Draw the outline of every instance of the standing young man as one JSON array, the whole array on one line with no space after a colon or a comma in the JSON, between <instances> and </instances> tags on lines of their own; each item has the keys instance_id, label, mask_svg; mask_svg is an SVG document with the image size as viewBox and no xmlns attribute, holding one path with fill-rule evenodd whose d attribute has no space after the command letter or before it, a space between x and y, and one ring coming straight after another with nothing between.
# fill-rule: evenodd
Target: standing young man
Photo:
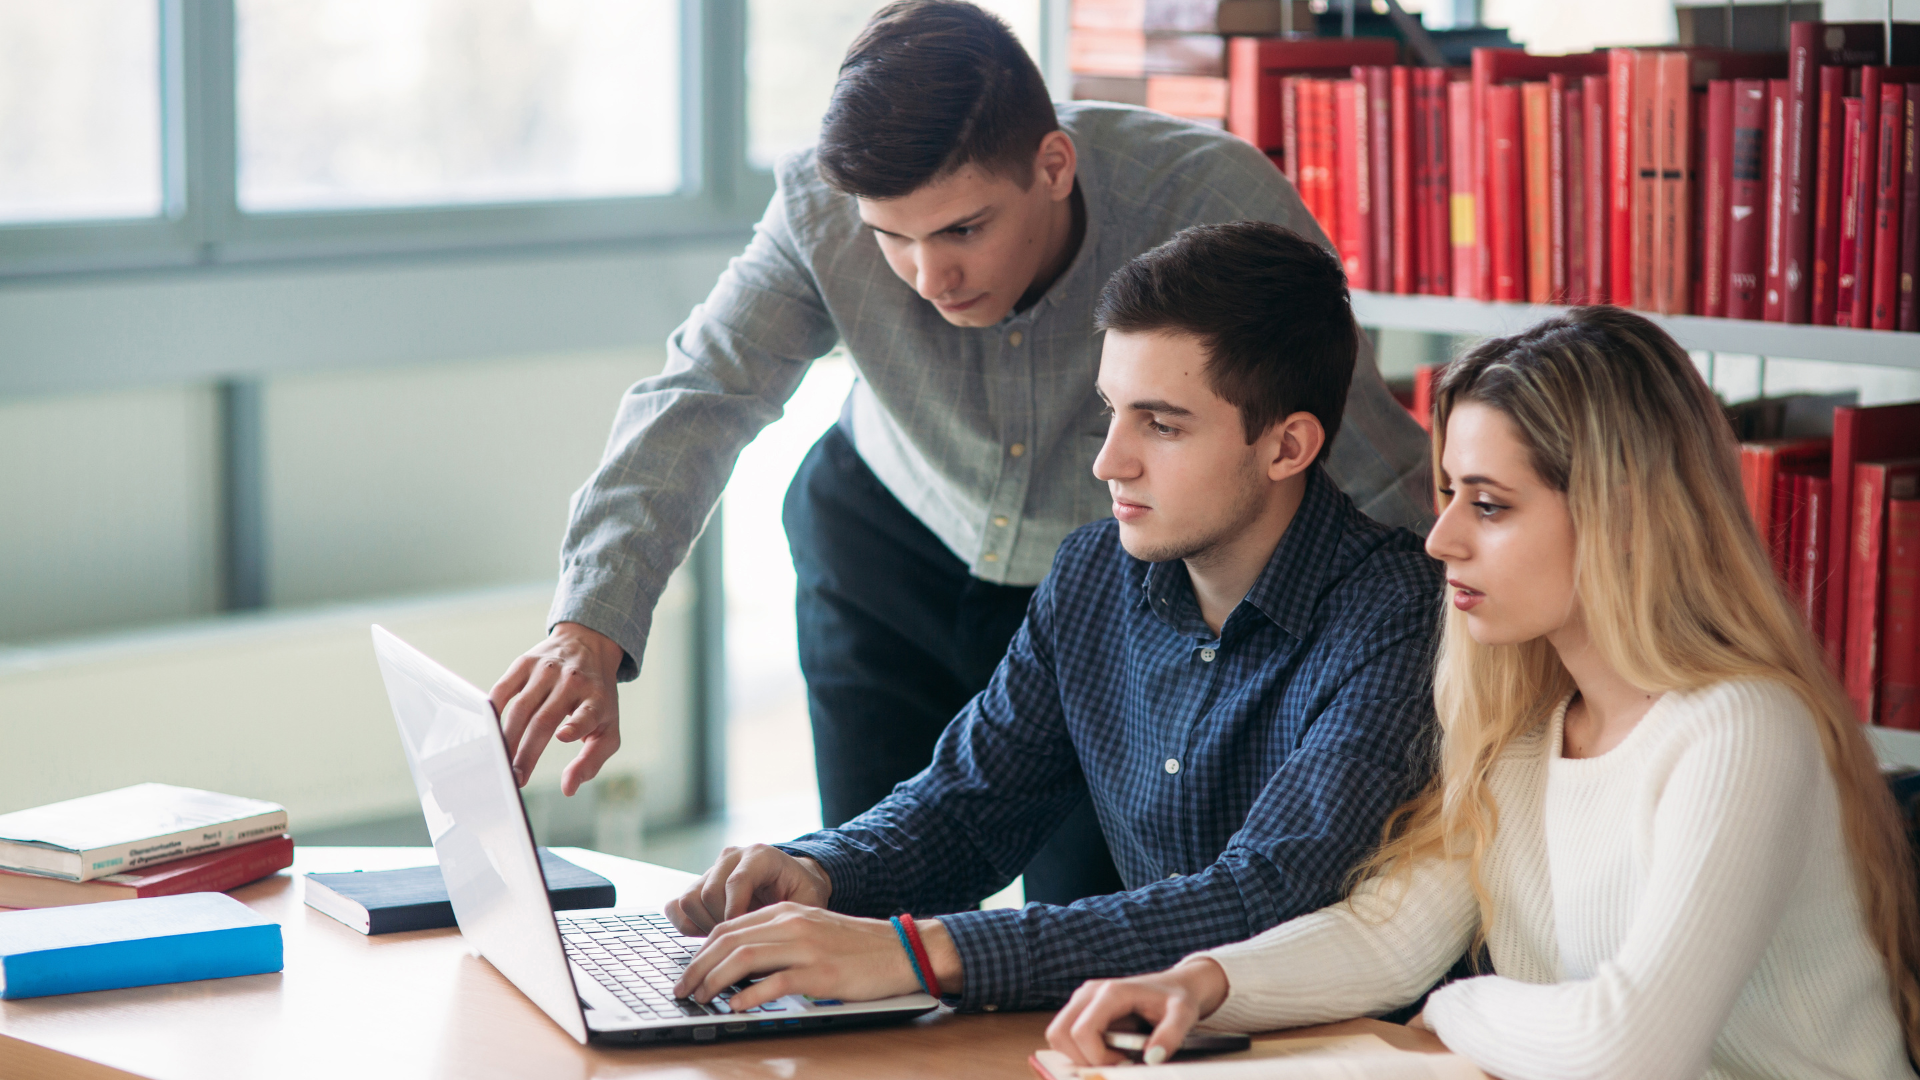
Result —
<instances>
[{"instance_id":1,"label":"standing young man","mask_svg":"<svg viewBox=\"0 0 1920 1080\"><path fill-rule=\"evenodd\" d=\"M876 14L844 60L817 148L780 165L777 192L748 247L670 340L667 371L636 385L623 400L604 461L574 499L549 637L513 664L492 691L523 783L550 738L584 743L562 778L569 795L619 747L616 680L635 676L658 596L720 495L740 448L777 415L813 360L842 342L860 375L839 422L807 455L788 494L784 516L798 576L798 626L825 822L834 826L865 810L926 765L942 728L989 679L1065 535L1110 512L1107 493L1088 470L1105 429L1093 383L1100 350L1091 315L1100 286L1122 263L1192 225L1246 219L1274 222L1324 245L1327 241L1285 180L1255 148L1222 133L1141 109L1082 103L1054 107L1032 61L1000 21L959 0L902 0ZM1429 502L1424 435L1391 399L1364 347L1345 406L1345 436L1326 464L1332 481L1381 522L1425 528ZM1058 903L1118 885L1089 806L1082 804L1028 871L1028 896Z\"/></svg>"}]
</instances>

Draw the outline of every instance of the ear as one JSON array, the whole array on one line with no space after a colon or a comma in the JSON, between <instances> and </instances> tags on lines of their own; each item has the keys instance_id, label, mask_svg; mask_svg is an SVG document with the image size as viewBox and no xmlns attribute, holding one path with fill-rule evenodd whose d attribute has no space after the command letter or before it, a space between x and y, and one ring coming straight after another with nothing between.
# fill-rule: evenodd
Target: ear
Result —
<instances>
[{"instance_id":1,"label":"ear","mask_svg":"<svg viewBox=\"0 0 1920 1080\"><path fill-rule=\"evenodd\" d=\"M1072 193L1077 163L1077 152L1071 137L1061 130L1056 130L1044 136L1036 153L1034 169L1034 179L1044 185L1050 201L1058 202L1067 199Z\"/></svg>"},{"instance_id":2,"label":"ear","mask_svg":"<svg viewBox=\"0 0 1920 1080\"><path fill-rule=\"evenodd\" d=\"M1326 432L1319 419L1309 412L1301 411L1290 414L1272 425L1260 441L1269 479L1277 482L1303 473L1317 458L1326 441Z\"/></svg>"}]
</instances>

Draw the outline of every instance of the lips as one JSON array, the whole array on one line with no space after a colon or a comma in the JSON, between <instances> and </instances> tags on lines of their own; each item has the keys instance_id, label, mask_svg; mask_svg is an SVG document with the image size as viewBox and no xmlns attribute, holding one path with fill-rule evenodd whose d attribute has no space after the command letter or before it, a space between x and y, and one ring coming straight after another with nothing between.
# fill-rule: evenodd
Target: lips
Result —
<instances>
[{"instance_id":1,"label":"lips","mask_svg":"<svg viewBox=\"0 0 1920 1080\"><path fill-rule=\"evenodd\" d=\"M1112 513L1115 518L1124 523L1138 521L1150 512L1151 508L1145 505L1126 501L1116 498L1112 502Z\"/></svg>"},{"instance_id":2,"label":"lips","mask_svg":"<svg viewBox=\"0 0 1920 1080\"><path fill-rule=\"evenodd\" d=\"M1456 579L1448 579L1448 584L1453 587L1455 591L1452 597L1452 603L1458 610L1469 611L1483 602L1487 595L1468 586Z\"/></svg>"},{"instance_id":3,"label":"lips","mask_svg":"<svg viewBox=\"0 0 1920 1080\"><path fill-rule=\"evenodd\" d=\"M986 298L987 294L983 293L971 299L956 303L946 303L936 301L936 305L943 311L950 312L960 312L970 309Z\"/></svg>"}]
</instances>

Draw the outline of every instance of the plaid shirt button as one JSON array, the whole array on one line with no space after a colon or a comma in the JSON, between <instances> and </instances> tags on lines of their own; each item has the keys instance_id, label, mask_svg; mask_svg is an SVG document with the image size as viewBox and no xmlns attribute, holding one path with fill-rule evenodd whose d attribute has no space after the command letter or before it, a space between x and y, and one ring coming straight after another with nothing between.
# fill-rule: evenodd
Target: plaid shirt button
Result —
<instances>
[{"instance_id":1,"label":"plaid shirt button","mask_svg":"<svg viewBox=\"0 0 1920 1080\"><path fill-rule=\"evenodd\" d=\"M1180 770L1180 762L1175 758L1168 758L1164 764L1165 771L1169 774L1177 774Z\"/></svg>"}]
</instances>

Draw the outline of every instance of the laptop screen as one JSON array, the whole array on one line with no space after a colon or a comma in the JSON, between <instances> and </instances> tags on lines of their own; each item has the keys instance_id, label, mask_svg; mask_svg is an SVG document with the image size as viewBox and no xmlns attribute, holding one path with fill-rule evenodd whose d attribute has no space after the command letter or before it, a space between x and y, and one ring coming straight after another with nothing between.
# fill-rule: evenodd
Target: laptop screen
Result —
<instances>
[{"instance_id":1,"label":"laptop screen","mask_svg":"<svg viewBox=\"0 0 1920 1080\"><path fill-rule=\"evenodd\" d=\"M374 645L432 841L459 927L467 943L579 1042L587 1042L587 1027L554 919L525 810L493 707L485 694L377 624L372 629Z\"/></svg>"}]
</instances>

